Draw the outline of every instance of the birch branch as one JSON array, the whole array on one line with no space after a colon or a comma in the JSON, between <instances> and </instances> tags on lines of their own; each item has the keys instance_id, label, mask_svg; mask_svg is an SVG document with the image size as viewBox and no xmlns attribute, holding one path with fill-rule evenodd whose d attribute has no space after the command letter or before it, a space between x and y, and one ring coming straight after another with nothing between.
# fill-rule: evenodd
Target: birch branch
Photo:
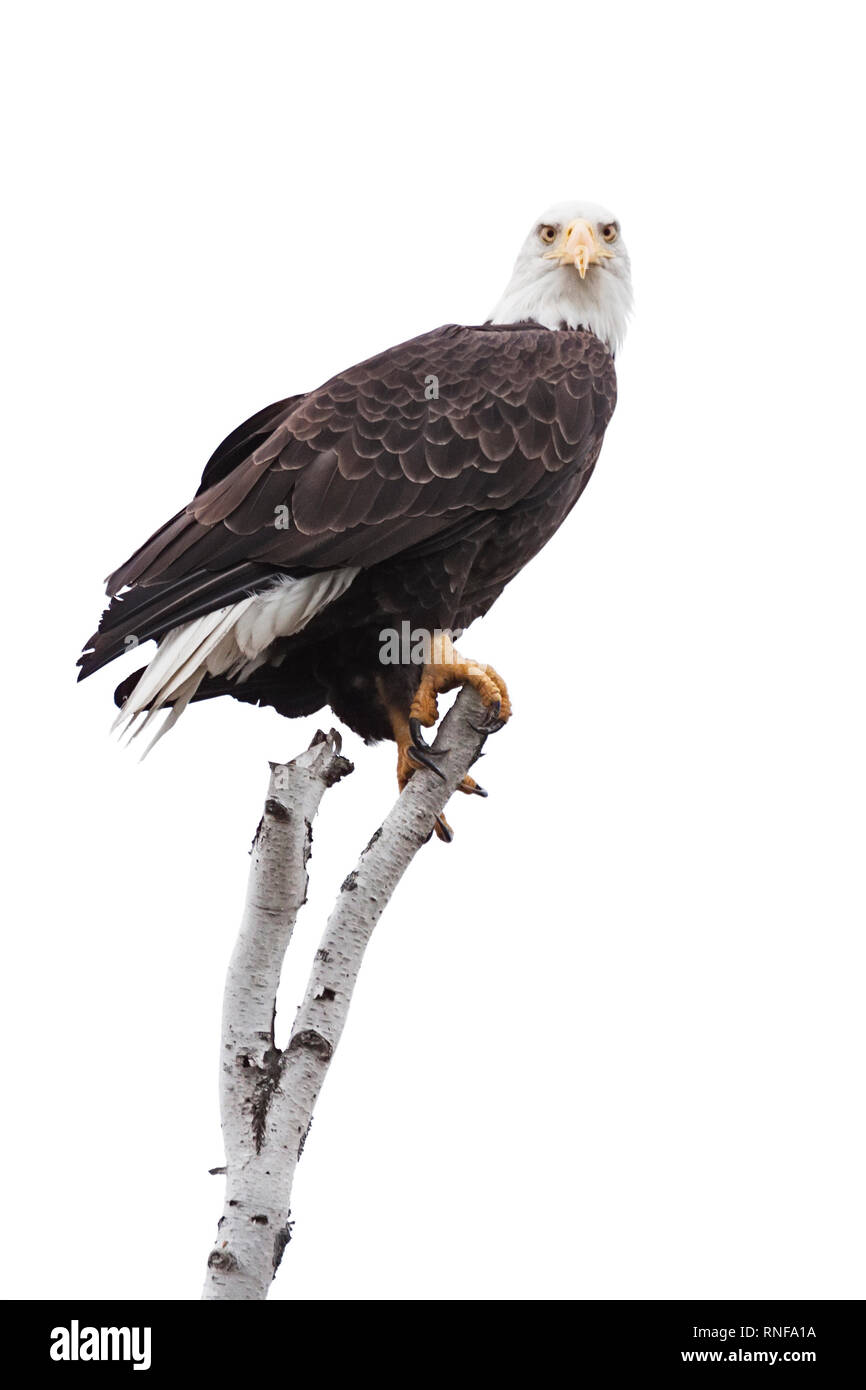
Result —
<instances>
[{"instance_id":1,"label":"birch branch","mask_svg":"<svg viewBox=\"0 0 866 1390\"><path fill-rule=\"evenodd\" d=\"M298 910L305 900L312 821L325 790L353 768L339 753L339 736L318 734L309 748L290 763L274 765L264 814L254 841L246 907L225 985L220 1100L226 1155L226 1194L216 1242L210 1253L202 1298L206 1300L264 1300L290 1237L289 1216L292 1183L320 1090L344 1027L363 956L373 931L403 873L431 832L435 819L480 752L485 737L474 726L481 723L483 708L474 690L465 687L443 721L433 747L443 776L418 770L344 882L317 951L307 988L284 1051L274 1042L275 1004L282 965Z\"/></svg>"}]
</instances>

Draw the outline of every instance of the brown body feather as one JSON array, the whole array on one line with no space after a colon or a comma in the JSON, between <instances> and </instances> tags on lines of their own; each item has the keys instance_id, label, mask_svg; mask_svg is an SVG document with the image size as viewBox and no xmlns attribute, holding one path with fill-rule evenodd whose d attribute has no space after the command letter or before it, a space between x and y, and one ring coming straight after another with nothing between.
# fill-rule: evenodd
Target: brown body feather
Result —
<instances>
[{"instance_id":1,"label":"brown body feather","mask_svg":"<svg viewBox=\"0 0 866 1390\"><path fill-rule=\"evenodd\" d=\"M357 365L314 391L263 410L230 435L210 459L195 498L111 576L107 588L113 599L81 662L85 676L123 652L130 634L142 641L269 586L276 575L302 575L349 565L362 570L346 592L297 633L274 644L281 663L262 667L243 683L221 677L204 680L196 699L223 694L273 706L288 716L314 712L325 704L367 739L390 736L384 702L408 706L420 669L380 665L380 629L408 621L412 627L462 629L488 609L507 583L556 531L588 482L616 400L613 357L593 334L526 325L439 328ZM138 673L118 689L122 699L134 685Z\"/></svg>"}]
</instances>

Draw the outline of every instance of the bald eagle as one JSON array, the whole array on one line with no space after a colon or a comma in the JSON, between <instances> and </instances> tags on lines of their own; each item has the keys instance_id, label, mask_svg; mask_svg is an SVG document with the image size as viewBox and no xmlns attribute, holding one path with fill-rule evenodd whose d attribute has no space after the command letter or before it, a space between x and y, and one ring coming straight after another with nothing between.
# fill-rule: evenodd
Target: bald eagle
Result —
<instances>
[{"instance_id":1,"label":"bald eagle","mask_svg":"<svg viewBox=\"0 0 866 1390\"><path fill-rule=\"evenodd\" d=\"M82 679L148 638L159 643L148 664L117 687L118 724L137 733L166 710L160 738L191 702L226 694L294 718L326 707L367 741L391 738L397 743L399 786L420 766L436 768L421 730L437 723L437 694L470 682L486 706L488 730L500 727L512 712L506 685L493 667L460 655L453 638L490 608L505 586L553 535L575 504L593 471L615 403L614 355L624 335L631 299L629 261L616 217L595 205L571 203L552 207L535 221L521 248L510 281L488 321L478 326L446 325L396 346L335 376L317 389L272 404L236 428L209 459L194 497L108 578L110 603L79 661ZM395 655L385 636L405 632L430 636ZM461 790L484 792L468 776ZM443 817L436 830L451 838Z\"/></svg>"}]
</instances>

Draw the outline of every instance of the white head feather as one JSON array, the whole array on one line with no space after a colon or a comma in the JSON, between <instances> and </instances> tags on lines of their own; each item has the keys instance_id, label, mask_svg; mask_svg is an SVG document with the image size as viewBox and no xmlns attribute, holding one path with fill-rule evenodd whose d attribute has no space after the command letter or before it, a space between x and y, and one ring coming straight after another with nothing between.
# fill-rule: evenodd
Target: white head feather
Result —
<instances>
[{"instance_id":1,"label":"white head feather","mask_svg":"<svg viewBox=\"0 0 866 1390\"><path fill-rule=\"evenodd\" d=\"M551 329L584 327L594 332L614 354L623 340L632 303L630 262L616 217L605 208L586 202L567 202L550 207L536 220L519 253L510 282L491 315L492 323L511 323L531 320ZM549 228L556 231L555 247L572 224L581 221L588 223L604 258L590 261L582 279L577 266L552 258Z\"/></svg>"}]
</instances>

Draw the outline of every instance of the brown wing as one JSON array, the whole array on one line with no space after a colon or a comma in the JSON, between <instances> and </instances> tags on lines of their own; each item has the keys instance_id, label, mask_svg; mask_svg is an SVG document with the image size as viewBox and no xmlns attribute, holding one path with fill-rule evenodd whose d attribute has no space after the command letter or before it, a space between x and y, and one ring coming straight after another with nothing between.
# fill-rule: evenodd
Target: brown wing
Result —
<instances>
[{"instance_id":1,"label":"brown wing","mask_svg":"<svg viewBox=\"0 0 866 1390\"><path fill-rule=\"evenodd\" d=\"M196 495L197 496L227 476L264 442L291 412L304 398L302 393L269 406L255 414L234 430L216 449L205 466Z\"/></svg>"},{"instance_id":2,"label":"brown wing","mask_svg":"<svg viewBox=\"0 0 866 1390\"><path fill-rule=\"evenodd\" d=\"M301 573L347 565L365 568L418 549L445 548L473 514L505 511L543 489L553 475L595 453L615 403L615 375L611 357L599 340L589 333L553 332L531 325L465 327L449 325L397 346L342 373L312 393L269 407L228 438L209 463L197 496L108 579L109 594L132 588L110 606L82 664L86 675L123 650L123 637L133 631L140 641L266 585L275 572Z\"/></svg>"}]
</instances>

